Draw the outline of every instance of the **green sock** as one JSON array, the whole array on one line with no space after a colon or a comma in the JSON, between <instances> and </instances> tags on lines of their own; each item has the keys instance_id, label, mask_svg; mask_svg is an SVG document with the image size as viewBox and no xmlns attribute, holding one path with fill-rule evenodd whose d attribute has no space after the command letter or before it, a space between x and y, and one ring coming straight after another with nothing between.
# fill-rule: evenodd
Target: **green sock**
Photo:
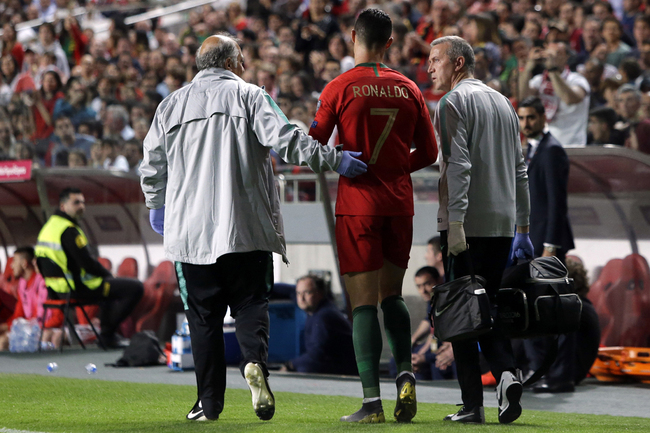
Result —
<instances>
[{"instance_id":1,"label":"green sock","mask_svg":"<svg viewBox=\"0 0 650 433\"><path fill-rule=\"evenodd\" d=\"M364 398L380 397L379 378L379 363L382 350L382 344L381 331L377 315L377 307L367 305L358 307L353 310L353 340L357 365L363 389Z\"/></svg>"},{"instance_id":2,"label":"green sock","mask_svg":"<svg viewBox=\"0 0 650 433\"><path fill-rule=\"evenodd\" d=\"M411 356L411 341L410 318L409 312L402 296L396 295L384 299L381 304L384 316L384 325L389 345L396 363L398 374L403 371L412 371Z\"/></svg>"}]
</instances>

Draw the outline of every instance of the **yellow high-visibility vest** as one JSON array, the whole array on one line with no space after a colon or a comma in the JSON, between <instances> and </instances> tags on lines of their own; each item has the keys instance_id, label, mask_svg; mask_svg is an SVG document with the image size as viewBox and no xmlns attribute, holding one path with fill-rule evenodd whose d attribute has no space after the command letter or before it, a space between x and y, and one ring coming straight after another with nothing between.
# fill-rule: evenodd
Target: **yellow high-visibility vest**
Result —
<instances>
[{"instance_id":1,"label":"yellow high-visibility vest","mask_svg":"<svg viewBox=\"0 0 650 433\"><path fill-rule=\"evenodd\" d=\"M68 268L68 260L61 244L61 238L66 229L74 226L79 232L77 239L77 244L81 247L87 245L88 242L85 234L78 225L63 217L54 214L46 223L41 230L38 236L35 252L36 257L42 257L49 258L61 268L65 274L65 278L59 278L45 277L46 286L58 293L65 293L69 292L70 286L74 291L75 287L74 279ZM80 272L80 278L84 285L91 289L96 289L101 285L103 278L88 273L82 268Z\"/></svg>"}]
</instances>

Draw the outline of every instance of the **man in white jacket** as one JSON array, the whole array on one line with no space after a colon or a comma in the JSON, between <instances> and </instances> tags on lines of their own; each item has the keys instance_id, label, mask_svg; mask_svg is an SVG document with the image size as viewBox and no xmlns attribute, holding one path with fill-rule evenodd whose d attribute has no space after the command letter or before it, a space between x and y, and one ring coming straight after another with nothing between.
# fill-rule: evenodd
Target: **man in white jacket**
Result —
<instances>
[{"instance_id":1,"label":"man in white jacket","mask_svg":"<svg viewBox=\"0 0 650 433\"><path fill-rule=\"evenodd\" d=\"M268 295L272 282L272 252L279 253L287 263L282 220L270 155L271 148L286 162L308 166L315 171L334 170L343 175L353 177L366 171L366 164L352 157L357 155L323 146L290 123L264 90L241 80L244 69L242 51L231 37L217 35L207 38L197 53L198 73L190 84L170 94L158 107L151 128L144 141L144 157L141 167L141 182L153 229L164 236L165 255L176 262L176 270L190 328L199 399L186 417L191 420L216 420L223 409L226 380L223 338L223 319L228 305L236 322L236 333L242 354L241 370L251 390L254 410L261 420L272 419L276 404L267 381L268 329Z\"/></svg>"}]
</instances>

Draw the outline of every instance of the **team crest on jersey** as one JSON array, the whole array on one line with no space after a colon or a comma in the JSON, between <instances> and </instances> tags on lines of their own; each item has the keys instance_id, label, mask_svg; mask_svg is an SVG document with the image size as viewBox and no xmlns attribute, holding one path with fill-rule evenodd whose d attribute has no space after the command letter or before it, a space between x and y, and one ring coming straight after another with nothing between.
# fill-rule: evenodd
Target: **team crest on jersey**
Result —
<instances>
[{"instance_id":1,"label":"team crest on jersey","mask_svg":"<svg viewBox=\"0 0 650 433\"><path fill-rule=\"evenodd\" d=\"M311 125L311 128L315 128L318 124L318 122L314 120Z\"/></svg>"}]
</instances>

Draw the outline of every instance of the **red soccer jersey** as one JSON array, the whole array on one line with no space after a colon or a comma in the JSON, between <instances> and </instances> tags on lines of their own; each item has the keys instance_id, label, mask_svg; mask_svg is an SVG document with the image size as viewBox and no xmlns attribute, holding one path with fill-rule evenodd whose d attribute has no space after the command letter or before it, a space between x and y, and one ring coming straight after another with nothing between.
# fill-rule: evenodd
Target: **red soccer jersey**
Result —
<instances>
[{"instance_id":1,"label":"red soccer jersey","mask_svg":"<svg viewBox=\"0 0 650 433\"><path fill-rule=\"evenodd\" d=\"M437 148L427 106L420 91L414 83L399 73L379 63L363 63L336 78L326 86L321 95L317 112L309 134L321 143L327 143L334 127L338 128L339 139L345 150L362 152L360 159L368 164L368 172L352 179L340 176L335 215L412 216L414 212L412 183L410 173L436 162ZM415 143L415 151L411 152L411 143Z\"/></svg>"}]
</instances>

